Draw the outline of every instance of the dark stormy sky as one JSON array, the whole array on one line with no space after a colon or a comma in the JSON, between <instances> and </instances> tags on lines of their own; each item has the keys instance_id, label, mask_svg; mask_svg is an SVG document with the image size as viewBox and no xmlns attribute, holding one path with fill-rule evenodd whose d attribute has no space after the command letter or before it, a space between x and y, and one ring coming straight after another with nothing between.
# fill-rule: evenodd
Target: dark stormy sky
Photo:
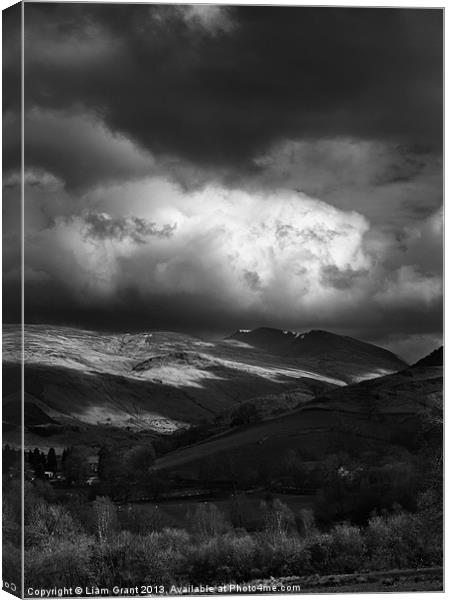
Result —
<instances>
[{"instance_id":1,"label":"dark stormy sky","mask_svg":"<svg viewBox=\"0 0 450 600\"><path fill-rule=\"evenodd\" d=\"M167 328L214 336L261 325L300 330L322 328L379 343L412 360L440 344L442 325L442 10L193 6L189 5L25 4L25 250L26 320L115 329ZM5 212L17 198L18 167L13 150L6 155ZM5 284L14 290L17 273L12 252L6 256ZM5 124L13 128L18 116L14 103L5 101ZM7 302L4 320L15 318ZM12 223L7 235L17 235Z\"/></svg>"}]
</instances>

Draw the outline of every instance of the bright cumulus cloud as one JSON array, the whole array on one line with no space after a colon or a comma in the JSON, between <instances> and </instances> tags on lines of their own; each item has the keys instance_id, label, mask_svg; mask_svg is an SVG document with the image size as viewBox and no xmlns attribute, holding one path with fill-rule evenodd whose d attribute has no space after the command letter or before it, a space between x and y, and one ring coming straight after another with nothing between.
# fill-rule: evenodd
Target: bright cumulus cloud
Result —
<instances>
[{"instance_id":1,"label":"bright cumulus cloud","mask_svg":"<svg viewBox=\"0 0 450 600\"><path fill-rule=\"evenodd\" d=\"M366 219L355 212L344 212L306 196L280 192L269 197L238 191L232 191L210 186L199 192L179 197L170 205L155 206L149 215L139 219L127 217L115 218L104 212L96 213L84 211L81 215L57 218L53 226L33 235L29 243L40 247L39 268L44 254L56 256L54 250L58 247L57 257L44 265L51 275L57 277L59 265L64 273L64 260L70 260L75 268L71 284L83 294L87 287L94 294L113 293L116 286L132 283L148 294L156 291L164 293L211 294L211 282L214 281L214 292L240 304L277 304L278 291L283 286L282 303L312 302L323 292L322 269L330 266L339 271L365 270L370 267L371 259L364 249L363 238L369 227ZM27 260L32 265L37 257L30 247Z\"/></svg>"},{"instance_id":2,"label":"bright cumulus cloud","mask_svg":"<svg viewBox=\"0 0 450 600\"><path fill-rule=\"evenodd\" d=\"M50 281L62 284L80 306L103 305L118 306L131 291L142 302L164 304L164 298L185 298L199 309L232 312L235 316L251 314L275 324L284 322L295 325L300 321L341 317L365 303L386 309L406 298L416 304L427 306L441 295L440 278L423 274L416 265L401 265L388 273L383 264L388 247L385 240L377 244L377 233L371 230L368 219L354 211L345 211L300 193L282 190L271 192L232 190L212 184L199 191L187 192L163 180L149 180L123 189L106 188L89 197L77 214L56 217L51 224L31 233L27 240L26 264L29 282ZM420 231L408 232L413 259ZM435 227L437 216L424 224L423 239ZM134 216L124 214L125 203ZM118 200L121 193L121 215Z\"/></svg>"}]
</instances>

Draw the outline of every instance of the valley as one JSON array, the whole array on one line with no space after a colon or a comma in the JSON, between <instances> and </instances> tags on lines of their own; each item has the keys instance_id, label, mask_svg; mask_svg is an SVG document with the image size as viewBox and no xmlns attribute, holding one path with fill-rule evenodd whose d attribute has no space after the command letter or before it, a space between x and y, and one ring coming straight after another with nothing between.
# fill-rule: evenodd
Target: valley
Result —
<instances>
[{"instance_id":1,"label":"valley","mask_svg":"<svg viewBox=\"0 0 450 600\"><path fill-rule=\"evenodd\" d=\"M386 350L347 337L317 330L301 334L265 328L238 332L229 338L212 341L172 332L117 334L77 330L63 327L26 326L24 417L25 421L26 483L34 495L77 516L80 511L107 511L118 529L133 536L149 530L160 536L186 536L190 543L185 550L193 581L232 573L236 581L253 582L270 573L281 587L289 582L285 574L296 576L305 591L394 589L407 590L441 586L439 547L434 545L441 517L442 471L443 356L442 347L410 366ZM4 327L3 380L3 434L13 479L20 441L20 357L17 327ZM408 531L420 531L425 545L415 554L384 558L387 544L409 544ZM325 544L333 560L325 565L317 548ZM246 560L240 568L236 557L240 547L246 547ZM211 571L206 568L200 552L210 555ZM397 532L395 541L382 531ZM423 564L432 571L418 572ZM213 554L209 544L218 544Z\"/></svg>"}]
</instances>

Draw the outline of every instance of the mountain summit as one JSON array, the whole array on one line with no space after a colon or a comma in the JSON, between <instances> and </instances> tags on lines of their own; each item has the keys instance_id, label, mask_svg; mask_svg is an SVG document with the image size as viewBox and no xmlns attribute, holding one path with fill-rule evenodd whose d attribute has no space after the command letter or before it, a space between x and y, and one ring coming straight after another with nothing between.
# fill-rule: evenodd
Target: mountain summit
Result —
<instances>
[{"instance_id":1,"label":"mountain summit","mask_svg":"<svg viewBox=\"0 0 450 600\"><path fill-rule=\"evenodd\" d=\"M394 372L405 368L406 363L393 353L375 345L360 341L351 337L338 335L324 330L313 330L306 332L298 332L265 327L261 327L253 330L239 330L227 339L243 342L253 347L272 354L297 358L309 362L311 366L323 368L330 374L345 378L349 383Z\"/></svg>"}]
</instances>

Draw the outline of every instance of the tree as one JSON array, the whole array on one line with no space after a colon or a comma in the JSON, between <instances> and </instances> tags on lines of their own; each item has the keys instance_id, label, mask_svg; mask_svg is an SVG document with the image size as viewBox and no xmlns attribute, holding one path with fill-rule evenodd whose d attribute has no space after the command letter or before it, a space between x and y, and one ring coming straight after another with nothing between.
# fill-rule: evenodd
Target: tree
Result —
<instances>
[{"instance_id":1,"label":"tree","mask_svg":"<svg viewBox=\"0 0 450 600\"><path fill-rule=\"evenodd\" d=\"M263 514L265 522L265 529L268 534L274 537L285 536L291 531L296 528L295 517L290 508L279 500L275 499L271 503L261 502L261 511Z\"/></svg>"},{"instance_id":2,"label":"tree","mask_svg":"<svg viewBox=\"0 0 450 600\"><path fill-rule=\"evenodd\" d=\"M244 528L248 529L254 522L257 515L251 503L244 494L235 493L231 495L230 506L230 519L234 528Z\"/></svg>"},{"instance_id":3,"label":"tree","mask_svg":"<svg viewBox=\"0 0 450 600\"><path fill-rule=\"evenodd\" d=\"M98 477L102 480L106 479L106 476L108 467L108 463L110 459L112 454L111 449L107 446L102 446L98 454ZM63 461L64 459L64 453L63 455Z\"/></svg>"},{"instance_id":4,"label":"tree","mask_svg":"<svg viewBox=\"0 0 450 600\"><path fill-rule=\"evenodd\" d=\"M259 410L255 404L248 402L241 404L232 412L231 417L231 426L235 426L246 425L259 422L261 419L261 415Z\"/></svg>"},{"instance_id":5,"label":"tree","mask_svg":"<svg viewBox=\"0 0 450 600\"><path fill-rule=\"evenodd\" d=\"M43 478L44 474L46 463L45 455L37 448L35 448L32 454L31 461L34 471L36 478Z\"/></svg>"},{"instance_id":6,"label":"tree","mask_svg":"<svg viewBox=\"0 0 450 600\"><path fill-rule=\"evenodd\" d=\"M54 472L57 470L57 460L56 453L54 449L55 448L50 448L47 455L47 469Z\"/></svg>"},{"instance_id":7,"label":"tree","mask_svg":"<svg viewBox=\"0 0 450 600\"><path fill-rule=\"evenodd\" d=\"M136 446L130 449L125 456L125 461L131 474L138 478L144 474L148 473L149 469L152 465L155 459L156 455L152 444L141 444L143 445Z\"/></svg>"},{"instance_id":8,"label":"tree","mask_svg":"<svg viewBox=\"0 0 450 600\"><path fill-rule=\"evenodd\" d=\"M107 484L108 493L115 499L119 499L126 501L129 499L133 489L137 487L144 491L152 483L150 472L150 468L154 461L155 457L155 452L152 444L141 444L130 448L126 450L119 448L112 449L106 446L101 449L99 453L99 466L98 470L99 478ZM152 485L150 490L154 493L154 486Z\"/></svg>"},{"instance_id":9,"label":"tree","mask_svg":"<svg viewBox=\"0 0 450 600\"><path fill-rule=\"evenodd\" d=\"M73 483L79 485L85 481L89 474L89 465L87 456L85 451L77 447L72 447L67 453L66 459L63 466L63 471L69 483Z\"/></svg>"},{"instance_id":10,"label":"tree","mask_svg":"<svg viewBox=\"0 0 450 600\"><path fill-rule=\"evenodd\" d=\"M35 466L40 463L40 452L38 448L35 448L33 451L31 461L33 466Z\"/></svg>"},{"instance_id":11,"label":"tree","mask_svg":"<svg viewBox=\"0 0 450 600\"><path fill-rule=\"evenodd\" d=\"M215 504L205 503L199 505L196 509L193 515L189 520L192 524L194 531L201 539L209 539L223 533L229 529L229 525L226 520L224 514L219 510Z\"/></svg>"},{"instance_id":12,"label":"tree","mask_svg":"<svg viewBox=\"0 0 450 600\"><path fill-rule=\"evenodd\" d=\"M93 504L96 524L96 528L99 541L102 544L111 540L113 533L117 531L118 527L117 511L116 507L108 497L99 497Z\"/></svg>"}]
</instances>

